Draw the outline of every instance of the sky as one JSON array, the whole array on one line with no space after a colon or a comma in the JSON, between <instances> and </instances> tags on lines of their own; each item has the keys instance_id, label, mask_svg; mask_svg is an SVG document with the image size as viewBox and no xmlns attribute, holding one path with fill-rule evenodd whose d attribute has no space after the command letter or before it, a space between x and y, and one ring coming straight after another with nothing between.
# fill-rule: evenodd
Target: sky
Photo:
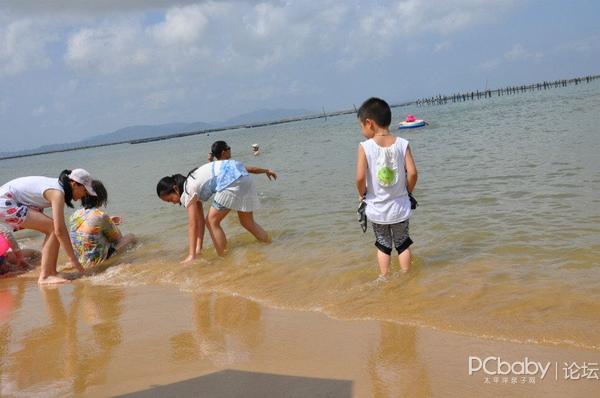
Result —
<instances>
[{"instance_id":1,"label":"sky","mask_svg":"<svg viewBox=\"0 0 600 398\"><path fill-rule=\"evenodd\" d=\"M448 93L526 83L600 73L600 2L593 0L415 0L177 1L155 0L11 0L0 0L0 152L28 149L47 144L73 142L133 125L151 125L174 122L218 121L263 108L301 108L318 111L348 109L373 95L395 102Z\"/></svg>"}]
</instances>

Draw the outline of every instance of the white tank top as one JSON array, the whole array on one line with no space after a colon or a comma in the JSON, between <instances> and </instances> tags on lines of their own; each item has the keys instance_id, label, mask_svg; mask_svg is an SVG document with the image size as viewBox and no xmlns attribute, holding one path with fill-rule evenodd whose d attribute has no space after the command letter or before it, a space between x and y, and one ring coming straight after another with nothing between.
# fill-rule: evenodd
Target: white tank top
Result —
<instances>
[{"instance_id":1,"label":"white tank top","mask_svg":"<svg viewBox=\"0 0 600 398\"><path fill-rule=\"evenodd\" d=\"M411 216L411 206L406 187L405 153L409 144L407 140L397 137L395 143L388 147L380 147L372 138L361 143L366 156L368 167L366 178L367 182L366 209L367 218L371 221L380 224L392 224L404 221Z\"/></svg>"},{"instance_id":2,"label":"white tank top","mask_svg":"<svg viewBox=\"0 0 600 398\"><path fill-rule=\"evenodd\" d=\"M50 202L44 198L44 194L47 190L52 189L58 190L64 193L64 191L57 178L53 178L37 176L33 176L29 177L23 177L12 180L0 187L0 197L5 197L7 193L11 193L14 200L26 206L41 208L47 208L51 206Z\"/></svg>"}]
</instances>

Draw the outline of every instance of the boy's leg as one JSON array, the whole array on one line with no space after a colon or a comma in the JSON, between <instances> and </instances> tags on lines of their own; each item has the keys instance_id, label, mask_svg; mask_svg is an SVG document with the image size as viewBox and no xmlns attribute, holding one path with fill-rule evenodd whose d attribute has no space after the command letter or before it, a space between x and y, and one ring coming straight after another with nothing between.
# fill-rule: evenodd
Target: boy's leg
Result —
<instances>
[{"instance_id":1,"label":"boy's leg","mask_svg":"<svg viewBox=\"0 0 600 398\"><path fill-rule=\"evenodd\" d=\"M396 224L391 225L391 228L393 235L394 246L398 252L398 257L400 265L401 272L408 272L411 262L411 252L409 248L412 243L413 243L409 236L409 220L404 221Z\"/></svg>"},{"instance_id":2,"label":"boy's leg","mask_svg":"<svg viewBox=\"0 0 600 398\"><path fill-rule=\"evenodd\" d=\"M253 216L253 212L246 212L238 211L239 220L242 226L248 231L253 234L256 239L262 242L268 242L269 240L268 235L260 225L254 221Z\"/></svg>"},{"instance_id":3,"label":"boy's leg","mask_svg":"<svg viewBox=\"0 0 600 398\"><path fill-rule=\"evenodd\" d=\"M379 249L377 251L377 255L378 263L380 271L380 276L387 277L389 274L390 265L391 259L391 255L389 255L383 252Z\"/></svg>"},{"instance_id":4,"label":"boy's leg","mask_svg":"<svg viewBox=\"0 0 600 398\"><path fill-rule=\"evenodd\" d=\"M225 251L226 245L227 243L226 236L220 224L222 220L226 217L230 210L228 209L218 210L212 206L208 213L208 221L210 228L211 236L213 240L213 244L219 256L223 256Z\"/></svg>"},{"instance_id":5,"label":"boy's leg","mask_svg":"<svg viewBox=\"0 0 600 398\"><path fill-rule=\"evenodd\" d=\"M372 223L373 229L375 236L375 245L378 249L377 254L378 263L380 271L380 276L387 277L389 274L391 257L392 247L392 239L391 230L389 225L384 225L380 224Z\"/></svg>"},{"instance_id":6,"label":"boy's leg","mask_svg":"<svg viewBox=\"0 0 600 398\"><path fill-rule=\"evenodd\" d=\"M411 263L411 252L409 248L408 248L403 251L398 255L401 271L405 273L409 271Z\"/></svg>"}]
</instances>

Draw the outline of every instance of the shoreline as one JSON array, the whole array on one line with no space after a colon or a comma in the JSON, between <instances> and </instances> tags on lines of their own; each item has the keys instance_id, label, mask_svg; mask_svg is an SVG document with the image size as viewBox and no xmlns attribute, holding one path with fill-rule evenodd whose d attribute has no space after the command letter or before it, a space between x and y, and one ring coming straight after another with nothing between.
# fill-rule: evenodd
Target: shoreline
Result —
<instances>
[{"instance_id":1,"label":"shoreline","mask_svg":"<svg viewBox=\"0 0 600 398\"><path fill-rule=\"evenodd\" d=\"M596 380L561 380L562 362L598 362L598 352L580 349L488 340L424 328L374 320L336 320L322 313L275 309L244 298L214 293L183 292L171 286L119 287L80 281L56 288L40 288L28 278L0 281L0 292L3 296L2 321L2 385L1 396L45 395L115 396L134 393L138 396L154 396L158 394L189 394L210 391L218 397L242 391L248 396L258 396L266 391L273 392L280 388L291 396L529 396L540 393L546 396L600 394L600 383ZM549 372L544 379L503 383L502 379L488 383L480 371L468 376L468 356L486 357L497 356L507 361L527 359L556 365L556 373Z\"/></svg>"}]
</instances>

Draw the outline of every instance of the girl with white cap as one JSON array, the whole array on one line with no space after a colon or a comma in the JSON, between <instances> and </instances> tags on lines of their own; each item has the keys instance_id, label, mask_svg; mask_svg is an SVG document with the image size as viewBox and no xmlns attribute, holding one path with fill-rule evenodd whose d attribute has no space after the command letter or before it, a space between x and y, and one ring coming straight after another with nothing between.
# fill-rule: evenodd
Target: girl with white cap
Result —
<instances>
[{"instance_id":1,"label":"girl with white cap","mask_svg":"<svg viewBox=\"0 0 600 398\"><path fill-rule=\"evenodd\" d=\"M16 229L29 229L43 232L46 236L42 249L41 269L38 284L50 284L63 283L68 280L58 276L57 269L58 252L61 244L72 266L80 272L84 270L74 252L64 220L64 206L73 207L72 200L78 201L87 195L96 195L92 185L92 177L85 169L63 170L58 178L35 176L18 178L8 182L0 187L0 222L8 225ZM52 217L46 216L42 211L46 208L52 208Z\"/></svg>"}]
</instances>

